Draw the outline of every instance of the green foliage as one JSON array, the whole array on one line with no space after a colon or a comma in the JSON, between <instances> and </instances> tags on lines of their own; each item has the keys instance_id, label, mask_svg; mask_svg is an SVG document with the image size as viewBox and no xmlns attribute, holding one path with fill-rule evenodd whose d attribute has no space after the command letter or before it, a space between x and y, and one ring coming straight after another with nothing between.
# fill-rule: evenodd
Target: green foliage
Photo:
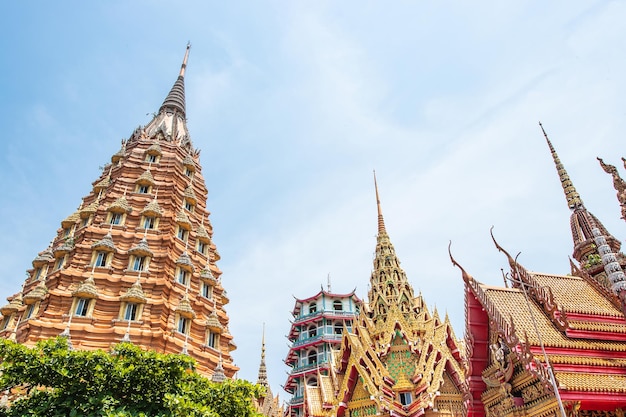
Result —
<instances>
[{"instance_id":1,"label":"green foliage","mask_svg":"<svg viewBox=\"0 0 626 417\"><path fill-rule=\"evenodd\" d=\"M0 417L34 416L59 417L97 416L108 417L173 417L181 416L200 417L251 417L260 416L254 410L252 399L261 395L262 387L240 380L214 383L194 371L194 360L188 356L164 354L143 350L129 343L117 344L112 353L101 351L70 351L66 339L60 338L39 342L33 349L4 339L0 340L0 390L23 391L23 395L7 408L0 407Z\"/></svg>"},{"instance_id":2,"label":"green foliage","mask_svg":"<svg viewBox=\"0 0 626 417\"><path fill-rule=\"evenodd\" d=\"M585 269L599 264L603 261L602 260L601 256L597 254L591 254L587 257L587 261L584 265Z\"/></svg>"}]
</instances>

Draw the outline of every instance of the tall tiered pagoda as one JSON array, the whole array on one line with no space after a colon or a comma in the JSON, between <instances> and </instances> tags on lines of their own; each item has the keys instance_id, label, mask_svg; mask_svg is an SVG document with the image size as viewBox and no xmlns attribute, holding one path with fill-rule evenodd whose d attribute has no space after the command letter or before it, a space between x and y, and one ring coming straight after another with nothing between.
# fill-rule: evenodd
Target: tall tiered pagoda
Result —
<instances>
[{"instance_id":1,"label":"tall tiered pagoda","mask_svg":"<svg viewBox=\"0 0 626 417\"><path fill-rule=\"evenodd\" d=\"M431 315L421 295L416 296L402 268L386 230L376 187L378 215L378 233L367 303L361 309L350 331L343 335L340 349L334 356L334 365L325 372L319 372L316 385L306 385L303 394L305 416L404 416L408 417L427 416L461 416L464 412L464 398L467 391L465 379L466 367L462 342L456 339L448 317L441 319L436 310Z\"/></svg>"},{"instance_id":2,"label":"tall tiered pagoda","mask_svg":"<svg viewBox=\"0 0 626 417\"><path fill-rule=\"evenodd\" d=\"M42 340L64 334L75 349L109 349L113 343L128 341L163 353L187 353L197 360L199 371L215 378L232 377L237 370L232 361L231 352L235 347L228 326L229 317L223 307L229 300L220 279L221 273L216 263L220 258L211 238L213 232L207 207L207 189L201 171L199 151L193 147L186 123L184 78L189 52L188 45L178 78L154 118L145 126L136 128L93 183L92 191L83 198L77 210L62 221L48 248L36 256L20 291L9 298L9 303L1 308L0 336L29 345Z\"/></svg>"},{"instance_id":3,"label":"tall tiered pagoda","mask_svg":"<svg viewBox=\"0 0 626 417\"><path fill-rule=\"evenodd\" d=\"M292 313L293 321L288 337L291 344L285 363L291 367L284 389L291 394L287 417L300 417L307 415L304 402L305 390L309 387L317 387L321 375L328 375L332 365L333 353L339 349L344 331L351 331L353 323L361 305L361 300L355 295L354 291L346 294L334 293L322 288L316 295L303 299L296 299Z\"/></svg>"},{"instance_id":4,"label":"tall tiered pagoda","mask_svg":"<svg viewBox=\"0 0 626 417\"><path fill-rule=\"evenodd\" d=\"M528 416L617 417L626 415L626 327L625 312L626 278L622 269L626 266L626 257L620 251L620 243L585 206L544 131L569 207L572 211L570 224L574 243L573 259L570 263L570 275L531 272L494 241L496 247L506 255L511 269L506 276L510 285L504 288L485 285L476 280L453 259L453 263L461 268L465 286L468 358L471 365L468 380L471 397L468 401L468 416Z\"/></svg>"}]
</instances>

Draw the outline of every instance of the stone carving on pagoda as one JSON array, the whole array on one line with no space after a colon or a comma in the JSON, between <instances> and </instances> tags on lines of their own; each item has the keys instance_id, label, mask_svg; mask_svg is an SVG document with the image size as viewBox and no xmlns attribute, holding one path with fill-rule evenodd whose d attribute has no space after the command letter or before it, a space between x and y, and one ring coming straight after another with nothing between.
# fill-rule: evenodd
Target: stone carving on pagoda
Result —
<instances>
[{"instance_id":1,"label":"stone carving on pagoda","mask_svg":"<svg viewBox=\"0 0 626 417\"><path fill-rule=\"evenodd\" d=\"M92 191L83 198L78 210L61 222L61 227L48 248L36 256L21 291L9 298L9 304L1 308L0 336L12 338L27 345L61 334L69 338L75 349L109 349L111 345L124 340L164 353L186 353L195 358L199 372L209 375L216 373L231 378L237 370L230 352L236 348L228 329L229 319L224 307L228 300L216 262L220 258L211 238L213 230L208 218L207 192L199 158L200 151L193 147L186 121L184 78L189 52L188 45L179 75L159 110L148 124L136 128L93 183Z\"/></svg>"}]
</instances>

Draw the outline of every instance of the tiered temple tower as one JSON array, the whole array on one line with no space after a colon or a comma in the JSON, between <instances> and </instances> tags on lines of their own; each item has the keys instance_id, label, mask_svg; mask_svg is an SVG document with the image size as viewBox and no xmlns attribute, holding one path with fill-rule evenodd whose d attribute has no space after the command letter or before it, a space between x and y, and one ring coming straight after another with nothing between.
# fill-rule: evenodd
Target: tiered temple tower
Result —
<instances>
[{"instance_id":1,"label":"tiered temple tower","mask_svg":"<svg viewBox=\"0 0 626 417\"><path fill-rule=\"evenodd\" d=\"M358 314L362 302L353 292L346 294L332 293L329 288L327 292L323 289L314 296L304 299L296 299L292 314L294 318L288 338L292 343L285 362L291 369L284 388L292 397L289 403L288 416L297 417L307 415L304 404L305 387L317 387L320 382L320 375L328 375L332 364L333 355L338 349L345 331L351 331L353 322Z\"/></svg>"},{"instance_id":2,"label":"tiered temple tower","mask_svg":"<svg viewBox=\"0 0 626 417\"><path fill-rule=\"evenodd\" d=\"M441 319L436 311L431 315L421 296L416 297L397 256L386 230L376 186L378 217L378 233L368 296L368 303L361 308L350 331L343 333L340 348L327 372L318 372L315 385L306 383L303 388L303 416L405 416L410 417L425 416L461 416L464 412L464 395L467 391L465 380L466 368L461 342L456 339L448 317Z\"/></svg>"},{"instance_id":3,"label":"tiered temple tower","mask_svg":"<svg viewBox=\"0 0 626 417\"><path fill-rule=\"evenodd\" d=\"M497 248L506 255L511 270L505 276L510 284L504 288L484 285L470 275L452 258L453 263L461 269L465 287L466 309L466 341L470 363L468 417L501 416L617 417L626 414L626 324L624 307L626 282L623 268L626 259L619 250L620 244L586 208L544 131L571 213L570 221L574 247L574 261L570 260L571 274L535 273L524 267L494 240Z\"/></svg>"},{"instance_id":4,"label":"tiered temple tower","mask_svg":"<svg viewBox=\"0 0 626 417\"><path fill-rule=\"evenodd\" d=\"M0 335L28 345L61 334L69 338L75 349L109 349L112 344L125 340L164 353L186 353L197 359L199 371L216 378L233 376L238 369L232 364L231 351L236 348L228 329L228 318L224 306L229 300L220 279L221 273L216 264L220 257L211 238L213 231L208 217L206 184L202 176L198 150L193 147L186 123L184 78L189 52L188 45L178 78L154 118L146 125L136 129L104 168L101 176L94 181L92 191L83 198L77 211L62 221L48 248L36 256L20 291L9 299L9 304L1 307Z\"/></svg>"}]
</instances>

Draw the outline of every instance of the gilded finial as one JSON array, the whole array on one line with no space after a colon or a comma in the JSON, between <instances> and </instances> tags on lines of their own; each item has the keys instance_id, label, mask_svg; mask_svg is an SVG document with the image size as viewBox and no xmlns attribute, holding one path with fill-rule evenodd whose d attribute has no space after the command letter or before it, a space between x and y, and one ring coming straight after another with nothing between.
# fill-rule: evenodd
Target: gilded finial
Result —
<instances>
[{"instance_id":1,"label":"gilded finial","mask_svg":"<svg viewBox=\"0 0 626 417\"><path fill-rule=\"evenodd\" d=\"M546 140L552 155L567 201L569 207L572 211L583 206L583 202L561 162L540 121L539 124Z\"/></svg>"},{"instance_id":2,"label":"gilded finial","mask_svg":"<svg viewBox=\"0 0 626 417\"><path fill-rule=\"evenodd\" d=\"M378 233L381 234L387 234L382 213L381 206L378 189L377 184L375 170L373 171L374 175L375 191L377 205L378 219Z\"/></svg>"}]
</instances>

